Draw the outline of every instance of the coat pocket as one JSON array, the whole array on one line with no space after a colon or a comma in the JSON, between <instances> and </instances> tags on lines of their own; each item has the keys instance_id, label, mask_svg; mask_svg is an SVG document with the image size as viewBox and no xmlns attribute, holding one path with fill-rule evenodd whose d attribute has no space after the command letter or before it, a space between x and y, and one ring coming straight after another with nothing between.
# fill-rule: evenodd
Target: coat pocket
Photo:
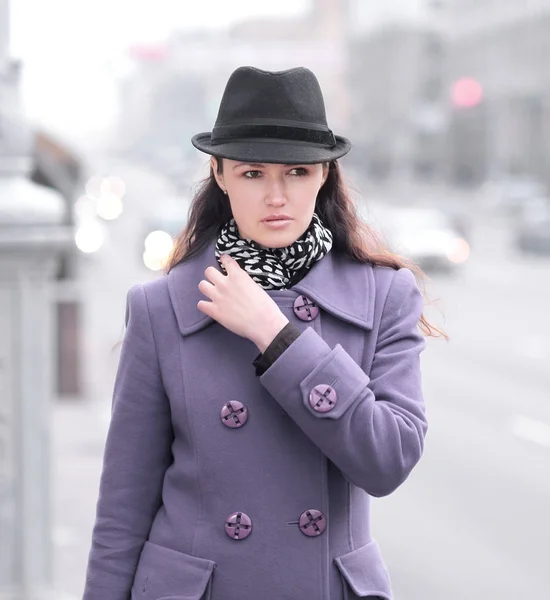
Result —
<instances>
[{"instance_id":1,"label":"coat pocket","mask_svg":"<svg viewBox=\"0 0 550 600\"><path fill-rule=\"evenodd\" d=\"M334 563L337 567L342 577L344 600L354 600L358 598L378 598L382 600L392 600L392 595L390 578L379 549L378 544L372 539L369 543L349 553L334 559Z\"/></svg>"},{"instance_id":2,"label":"coat pocket","mask_svg":"<svg viewBox=\"0 0 550 600\"><path fill-rule=\"evenodd\" d=\"M210 600L213 575L216 565L213 561L183 553L146 541L141 554L131 592L131 600Z\"/></svg>"}]
</instances>

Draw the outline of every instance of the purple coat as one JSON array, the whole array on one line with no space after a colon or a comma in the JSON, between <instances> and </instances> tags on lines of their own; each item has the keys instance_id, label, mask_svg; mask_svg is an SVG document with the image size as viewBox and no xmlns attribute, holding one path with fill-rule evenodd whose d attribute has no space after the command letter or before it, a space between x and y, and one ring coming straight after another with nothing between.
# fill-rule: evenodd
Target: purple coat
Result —
<instances>
[{"instance_id":1,"label":"purple coat","mask_svg":"<svg viewBox=\"0 0 550 600\"><path fill-rule=\"evenodd\" d=\"M203 296L197 286L209 264L218 267L212 241L201 255L173 269L169 275L129 290L127 324L114 392L112 418L107 439L84 600L344 600L374 596L392 599L389 575L370 527L370 498L388 495L404 482L422 455L427 424L422 393L419 356L426 343L417 325L424 305L411 270L373 267L329 251L293 289L268 292L283 312L303 332L261 377L256 377L252 363L259 350L251 341L233 334L196 308ZM299 309L303 303L314 303L320 310Z\"/></svg>"}]
</instances>

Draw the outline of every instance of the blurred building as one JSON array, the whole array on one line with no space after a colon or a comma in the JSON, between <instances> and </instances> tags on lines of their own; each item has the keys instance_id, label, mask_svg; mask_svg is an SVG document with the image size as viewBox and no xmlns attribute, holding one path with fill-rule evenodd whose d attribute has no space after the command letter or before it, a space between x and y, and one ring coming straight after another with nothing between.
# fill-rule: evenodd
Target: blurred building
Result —
<instances>
[{"instance_id":1,"label":"blurred building","mask_svg":"<svg viewBox=\"0 0 550 600\"><path fill-rule=\"evenodd\" d=\"M195 132L211 130L225 84L232 71L239 66L247 64L270 70L280 70L296 66L307 66L317 74L324 92L331 127L344 135L349 134L350 118L348 95L348 47L349 1L314 0L311 11L299 19L258 19L243 21L224 32L203 31L176 34L163 46L144 46L130 49L135 70L121 88L121 112L119 124L119 147L155 164L156 168L186 184L188 176L181 172L185 164L194 164L197 158L189 139Z\"/></svg>"},{"instance_id":2,"label":"blurred building","mask_svg":"<svg viewBox=\"0 0 550 600\"><path fill-rule=\"evenodd\" d=\"M174 49L168 45L136 46L129 51L135 66L133 74L122 82L120 90L120 112L116 145L119 152L132 160L148 164L152 168L178 181L186 178L186 165L192 164L195 158L189 139L192 133L204 123L207 110L206 83L202 75L189 68L189 57L182 58L181 63L174 59Z\"/></svg>"},{"instance_id":3,"label":"blurred building","mask_svg":"<svg viewBox=\"0 0 550 600\"><path fill-rule=\"evenodd\" d=\"M84 166L82 157L66 140L62 140L51 131L37 130L32 131L23 113L20 89L21 76L24 65L10 56L9 0L0 0L0 177L20 174L38 184L58 191L66 202L63 225L73 226L73 202L80 187ZM78 253L76 246L72 245L61 252L56 275L55 322L55 333L56 372L55 391L59 397L78 397L80 393L79 314L79 300L75 282Z\"/></svg>"},{"instance_id":4,"label":"blurred building","mask_svg":"<svg viewBox=\"0 0 550 600\"><path fill-rule=\"evenodd\" d=\"M550 0L533 0L529 2L486 0L447 0L446 29L451 43L448 68L449 86L462 78L468 78L478 83L483 94L478 103L471 107L454 106L449 136L450 174L454 179L463 179L475 183L506 174L528 175L548 182L550 161L550 72L546 63L550 54Z\"/></svg>"},{"instance_id":5,"label":"blurred building","mask_svg":"<svg viewBox=\"0 0 550 600\"><path fill-rule=\"evenodd\" d=\"M437 19L432 19L428 7L419 5L411 12L397 10L399 3L394 2L380 8L375 18L373 6L357 5L358 15L363 15L364 22L359 18L355 24L349 50L350 58L349 76L352 89L351 119L354 125L354 138L357 149L354 158L358 167L364 170L370 178L387 179L433 178L440 175L443 167L442 141L445 127L444 98L445 40Z\"/></svg>"},{"instance_id":6,"label":"blurred building","mask_svg":"<svg viewBox=\"0 0 550 600\"><path fill-rule=\"evenodd\" d=\"M430 9L432 3L428 0L386 0L383 2L370 2L363 0L352 0L350 9L351 15L351 30L354 35L360 34L363 35L382 29L388 26L410 26L411 24L420 23L424 21Z\"/></svg>"}]
</instances>

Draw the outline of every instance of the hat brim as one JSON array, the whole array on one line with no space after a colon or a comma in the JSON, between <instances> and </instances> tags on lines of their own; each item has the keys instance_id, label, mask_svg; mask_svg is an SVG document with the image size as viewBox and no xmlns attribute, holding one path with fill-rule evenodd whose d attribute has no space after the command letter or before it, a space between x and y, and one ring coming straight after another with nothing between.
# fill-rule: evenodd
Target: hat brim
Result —
<instances>
[{"instance_id":1,"label":"hat brim","mask_svg":"<svg viewBox=\"0 0 550 600\"><path fill-rule=\"evenodd\" d=\"M211 132L206 132L194 135L191 141L194 147L207 154L222 158L240 161L249 161L257 163L296 164L314 164L336 160L349 152L352 146L349 140L340 136L335 136L336 146L329 148L292 141L257 139L246 141L236 141L219 144L211 144Z\"/></svg>"}]
</instances>

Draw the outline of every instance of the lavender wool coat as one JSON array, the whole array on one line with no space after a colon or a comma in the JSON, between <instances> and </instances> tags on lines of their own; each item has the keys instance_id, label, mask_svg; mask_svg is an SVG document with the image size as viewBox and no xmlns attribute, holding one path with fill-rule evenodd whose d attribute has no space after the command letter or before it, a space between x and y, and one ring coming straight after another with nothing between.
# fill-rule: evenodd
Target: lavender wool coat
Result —
<instances>
[{"instance_id":1,"label":"lavender wool coat","mask_svg":"<svg viewBox=\"0 0 550 600\"><path fill-rule=\"evenodd\" d=\"M209 264L217 267L212 241L204 252L156 281L132 287L128 296L127 326L118 371L83 600L347 600L372 596L392 600L390 577L370 529L370 498L388 495L404 482L422 455L427 425L422 393L419 356L426 343L417 326L424 304L411 271L368 266L329 251L292 289L268 292L289 320L303 332L261 377L256 377L252 363L259 350L251 341L235 335L197 309L197 302L204 298L197 286ZM293 304L300 295L314 302L321 310L311 321L301 320Z\"/></svg>"}]
</instances>

